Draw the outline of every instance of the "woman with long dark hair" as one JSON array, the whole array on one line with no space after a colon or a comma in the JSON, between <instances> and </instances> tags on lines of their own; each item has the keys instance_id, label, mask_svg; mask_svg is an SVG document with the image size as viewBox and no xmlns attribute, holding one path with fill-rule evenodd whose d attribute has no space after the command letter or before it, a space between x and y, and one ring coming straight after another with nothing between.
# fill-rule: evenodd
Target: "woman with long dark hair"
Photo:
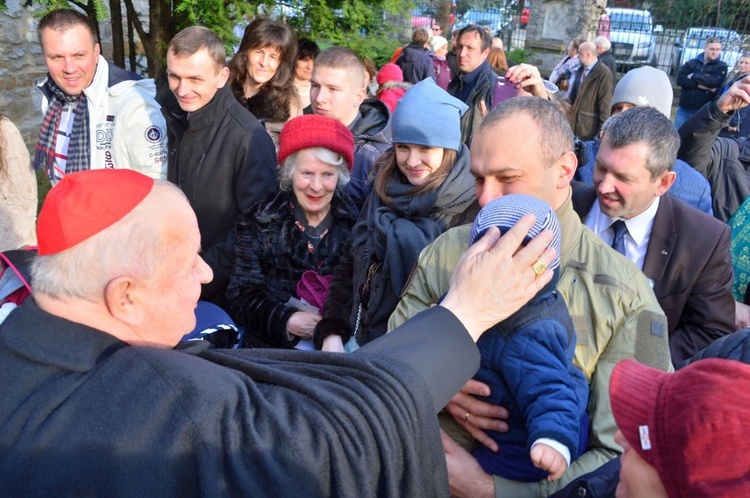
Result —
<instances>
[{"instance_id":1,"label":"woman with long dark hair","mask_svg":"<svg viewBox=\"0 0 750 498\"><path fill-rule=\"evenodd\" d=\"M249 24L245 30L239 49L230 62L230 87L238 101L265 125L278 148L278 136L286 121L301 114L301 104L293 80L297 48L296 38L288 26L266 18L259 18Z\"/></svg>"}]
</instances>

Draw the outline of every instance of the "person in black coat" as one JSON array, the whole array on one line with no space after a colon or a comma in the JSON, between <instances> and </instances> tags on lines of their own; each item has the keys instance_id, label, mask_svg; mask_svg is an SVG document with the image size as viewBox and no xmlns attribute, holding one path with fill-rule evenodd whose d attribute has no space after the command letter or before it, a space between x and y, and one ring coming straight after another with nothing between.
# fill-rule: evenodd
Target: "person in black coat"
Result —
<instances>
[{"instance_id":1,"label":"person in black coat","mask_svg":"<svg viewBox=\"0 0 750 498\"><path fill-rule=\"evenodd\" d=\"M474 341L493 324L508 317L550 281L552 270L536 276L531 263L547 266L554 255L543 250L552 236L520 246L532 223L523 219L501 240L496 229L470 248L443 303L352 356L281 350L210 350L205 340L179 344L182 336L195 326L195 307L203 284L213 277L200 255L200 234L196 216L182 193L172 185L126 169L101 169L68 174L48 194L37 225L39 254L32 270L33 294L0 327L0 470L4 495L13 496L235 496L249 494L267 496L335 496L448 496L448 479L435 414L478 368L479 356ZM415 349L408 344L415 339L424 346Z\"/></svg>"},{"instance_id":2,"label":"person in black coat","mask_svg":"<svg viewBox=\"0 0 750 498\"><path fill-rule=\"evenodd\" d=\"M404 77L404 81L415 84L424 79L430 77L436 79L434 67L429 50L424 46L428 43L430 35L425 28L418 28L414 30L412 37L412 42L405 47L400 57L396 60L396 64L402 69Z\"/></svg>"},{"instance_id":3,"label":"person in black coat","mask_svg":"<svg viewBox=\"0 0 750 498\"><path fill-rule=\"evenodd\" d=\"M187 197L196 214L201 234L202 256L213 272L214 279L203 286L202 298L226 309L225 291L232 269L234 239L231 233L239 215L266 195L275 185L276 152L271 138L258 120L235 99L227 83L229 75L223 43L216 34L204 27L192 26L183 30L171 40L167 54L167 74L170 88L175 97L173 105L166 104L162 110L168 126L169 140L168 180L178 186Z\"/></svg>"},{"instance_id":4,"label":"person in black coat","mask_svg":"<svg viewBox=\"0 0 750 498\"><path fill-rule=\"evenodd\" d=\"M342 188L347 184L354 158L352 134L347 127L332 118L315 115L306 115L290 120L280 134L280 159L279 188L240 216L236 228L235 264L227 292L227 298L238 322L245 327L243 342L244 347L294 348L301 339L310 337L315 326L320 319L328 282L343 253L343 248L357 216L357 208ZM306 282L318 290L311 295L304 294ZM304 273L305 283L300 284Z\"/></svg>"},{"instance_id":5,"label":"person in black coat","mask_svg":"<svg viewBox=\"0 0 750 498\"><path fill-rule=\"evenodd\" d=\"M613 79L615 79L617 73L616 62L611 49L611 44L610 40L603 36L597 36L594 40L597 50L598 58L599 62L608 67L612 75Z\"/></svg>"}]
</instances>

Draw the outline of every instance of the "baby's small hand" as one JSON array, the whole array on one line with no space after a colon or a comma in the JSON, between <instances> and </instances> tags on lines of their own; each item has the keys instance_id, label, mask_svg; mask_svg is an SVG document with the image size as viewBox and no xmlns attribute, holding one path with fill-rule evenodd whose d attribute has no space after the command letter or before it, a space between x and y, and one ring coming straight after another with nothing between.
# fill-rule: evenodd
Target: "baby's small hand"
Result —
<instances>
[{"instance_id":1,"label":"baby's small hand","mask_svg":"<svg viewBox=\"0 0 750 498\"><path fill-rule=\"evenodd\" d=\"M548 480L554 481L560 478L567 469L567 464L564 456L550 446L542 443L538 443L531 449L530 456L532 461L536 467L549 472Z\"/></svg>"}]
</instances>

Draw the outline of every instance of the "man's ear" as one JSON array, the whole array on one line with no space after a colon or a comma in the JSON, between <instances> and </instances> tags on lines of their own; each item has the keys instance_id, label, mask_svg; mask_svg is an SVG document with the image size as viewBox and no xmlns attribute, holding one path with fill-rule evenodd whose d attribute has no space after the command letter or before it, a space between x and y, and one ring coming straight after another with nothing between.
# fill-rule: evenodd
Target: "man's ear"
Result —
<instances>
[{"instance_id":1,"label":"man's ear","mask_svg":"<svg viewBox=\"0 0 750 498\"><path fill-rule=\"evenodd\" d=\"M482 53L482 61L487 60L491 50L491 46L484 51Z\"/></svg>"},{"instance_id":2,"label":"man's ear","mask_svg":"<svg viewBox=\"0 0 750 498\"><path fill-rule=\"evenodd\" d=\"M661 196L665 194L673 184L675 182L677 174L673 171L667 171L660 176L657 180L657 187L655 193L656 196Z\"/></svg>"},{"instance_id":3,"label":"man's ear","mask_svg":"<svg viewBox=\"0 0 750 498\"><path fill-rule=\"evenodd\" d=\"M219 76L219 83L216 88L223 88L229 79L230 71L229 67L225 66L220 69L218 74Z\"/></svg>"},{"instance_id":4,"label":"man's ear","mask_svg":"<svg viewBox=\"0 0 750 498\"><path fill-rule=\"evenodd\" d=\"M559 169L559 174L557 178L557 183L556 187L559 189L563 188L567 188L570 184L577 169L578 165L578 161L574 151L569 151L564 154L557 160L556 165Z\"/></svg>"},{"instance_id":5,"label":"man's ear","mask_svg":"<svg viewBox=\"0 0 750 498\"><path fill-rule=\"evenodd\" d=\"M104 294L105 304L111 316L117 320L132 326L140 324L143 320L143 312L140 305L138 297L138 285L134 278L129 276L122 276L112 279L105 287Z\"/></svg>"},{"instance_id":6,"label":"man's ear","mask_svg":"<svg viewBox=\"0 0 750 498\"><path fill-rule=\"evenodd\" d=\"M101 51L100 45L99 43L95 43L94 50L95 53L98 59L99 55L100 57Z\"/></svg>"}]
</instances>

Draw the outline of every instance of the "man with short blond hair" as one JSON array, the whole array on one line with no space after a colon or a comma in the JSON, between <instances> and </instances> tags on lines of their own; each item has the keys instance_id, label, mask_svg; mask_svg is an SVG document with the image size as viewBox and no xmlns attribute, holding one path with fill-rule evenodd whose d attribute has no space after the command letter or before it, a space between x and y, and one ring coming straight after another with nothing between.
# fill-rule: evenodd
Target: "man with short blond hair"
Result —
<instances>
[{"instance_id":1,"label":"man with short blond hair","mask_svg":"<svg viewBox=\"0 0 750 498\"><path fill-rule=\"evenodd\" d=\"M716 95L716 91L722 87L728 71L728 65L720 59L722 46L719 38L711 37L706 40L703 52L685 63L679 70L676 79L676 84L682 88L675 120L675 125L678 130L688 118L704 105L713 100Z\"/></svg>"},{"instance_id":2,"label":"man with short blond hair","mask_svg":"<svg viewBox=\"0 0 750 498\"><path fill-rule=\"evenodd\" d=\"M391 145L390 113L386 105L378 99L368 99L364 85L364 64L356 53L346 47L331 47L321 52L316 58L311 81L311 109L313 113L331 117L348 127L354 136L355 146L355 160L351 175L351 179L345 189L360 209L372 189L372 179L371 170L374 163Z\"/></svg>"}]
</instances>

